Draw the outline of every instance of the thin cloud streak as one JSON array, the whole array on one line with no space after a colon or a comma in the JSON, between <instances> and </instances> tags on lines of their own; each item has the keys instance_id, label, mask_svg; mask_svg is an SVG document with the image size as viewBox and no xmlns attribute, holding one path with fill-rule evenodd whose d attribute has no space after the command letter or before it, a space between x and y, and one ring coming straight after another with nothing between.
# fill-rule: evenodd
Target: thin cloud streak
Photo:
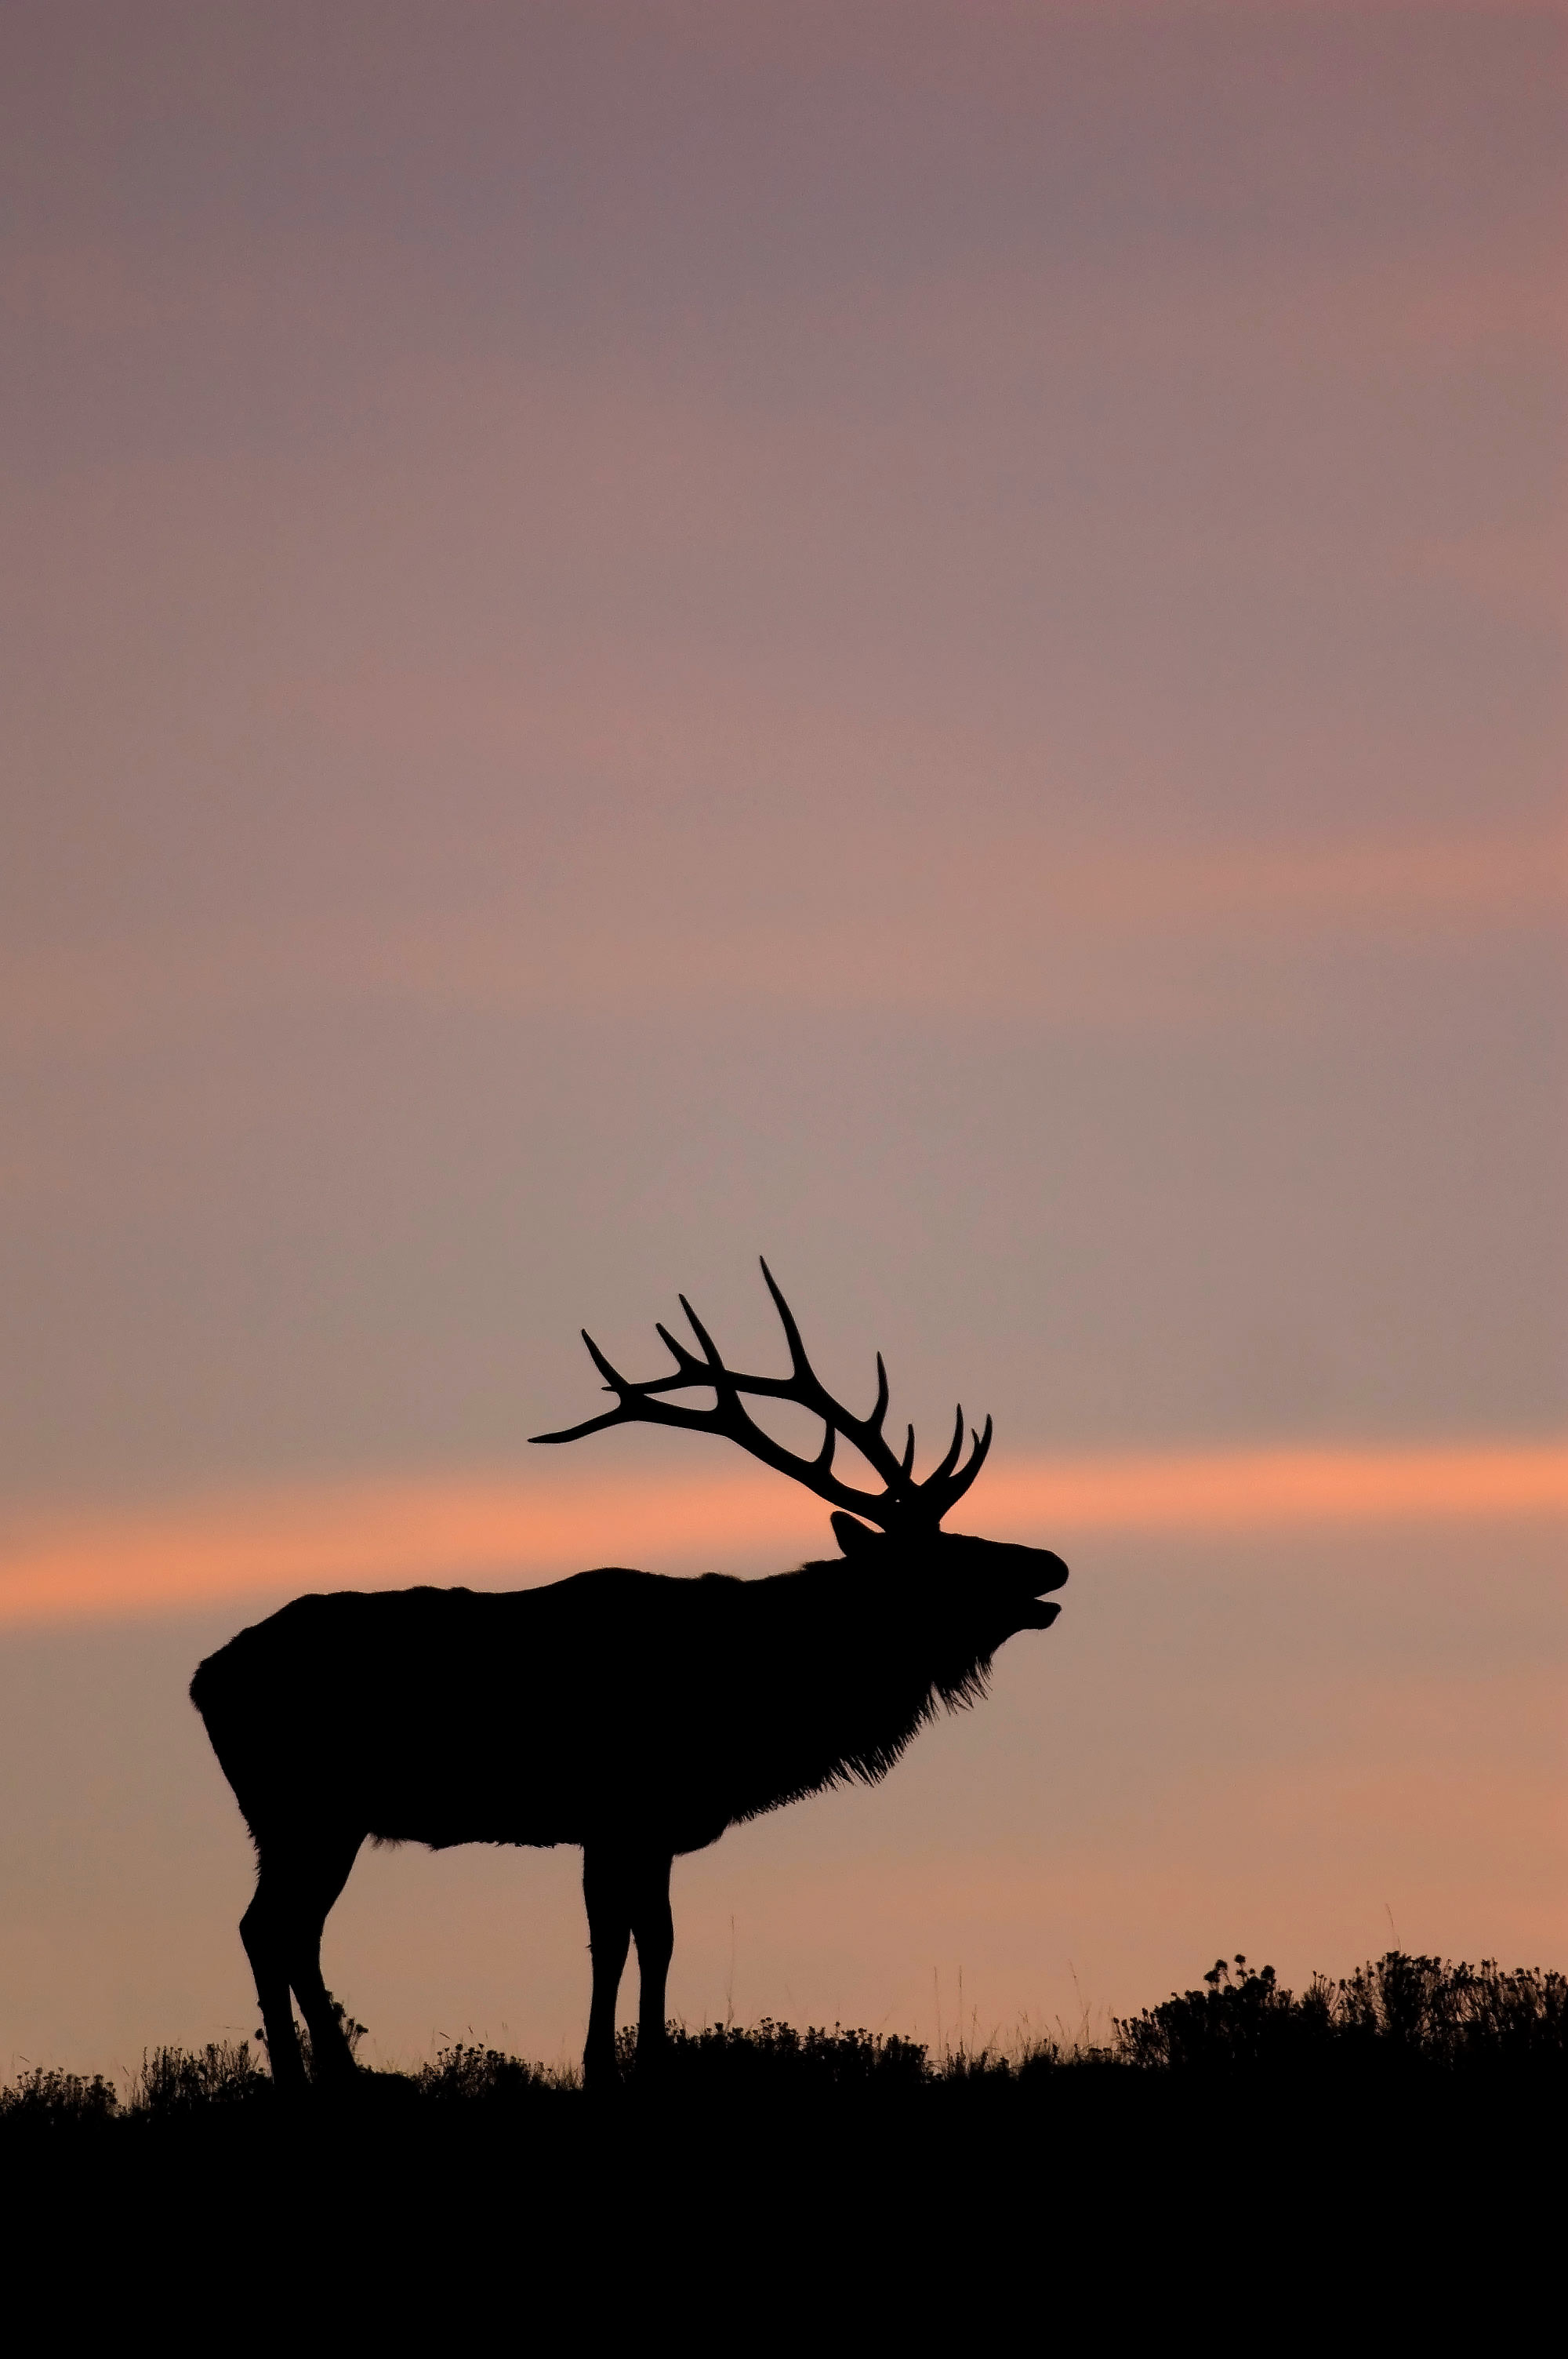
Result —
<instances>
[{"instance_id":1,"label":"thin cloud streak","mask_svg":"<svg viewBox=\"0 0 1568 2359\"><path fill-rule=\"evenodd\" d=\"M684 1571L770 1557L784 1562L827 1546L818 1509L746 1473L723 1478L580 1477L564 1483L467 1477L325 1485L83 1519L15 1519L0 1545L0 1626L132 1616L330 1586L384 1588L427 1582L524 1587L586 1565L622 1562ZM1048 1538L1069 1549L1077 1536L1116 1532L1171 1535L1306 1527L1568 1516L1568 1444L1534 1442L1367 1450L1319 1448L1004 1461L989 1468L974 1519L994 1537Z\"/></svg>"},{"instance_id":2,"label":"thin cloud streak","mask_svg":"<svg viewBox=\"0 0 1568 2359\"><path fill-rule=\"evenodd\" d=\"M1041 837L1022 832L946 856L939 884L919 859L876 857L892 915L818 902L787 918L727 905L726 883L743 904L744 884L719 875L708 906L688 914L677 932L643 913L647 851L599 878L600 914L588 923L552 906L480 910L415 924L347 918L287 927L237 926L112 943L62 943L0 952L0 1039L14 1047L134 1044L169 1026L219 1022L245 1008L383 1003L506 1012L707 1007L720 995L729 1006L1018 1009L1043 1016L1068 1007L1079 1020L1213 1018L1255 986L1259 951L1365 940L1409 946L1558 929L1568 904L1568 842L1557 832L1406 842L1303 842L1129 855L1086 848L1054 854ZM1217 943L1241 962L1246 981L1225 985L1210 971Z\"/></svg>"}]
</instances>

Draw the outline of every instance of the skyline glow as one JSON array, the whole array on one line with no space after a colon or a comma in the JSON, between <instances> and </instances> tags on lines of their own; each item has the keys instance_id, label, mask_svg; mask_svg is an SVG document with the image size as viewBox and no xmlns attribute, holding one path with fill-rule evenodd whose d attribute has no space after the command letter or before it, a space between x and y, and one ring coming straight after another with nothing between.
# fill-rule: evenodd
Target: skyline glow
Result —
<instances>
[{"instance_id":1,"label":"skyline glow","mask_svg":"<svg viewBox=\"0 0 1568 2359\"><path fill-rule=\"evenodd\" d=\"M819 1503L748 1473L698 1478L644 1472L534 1480L518 1477L358 1482L253 1497L201 1501L89 1519L15 1517L0 1540L0 1626L197 1609L231 1597L263 1599L324 1585L382 1588L431 1582L526 1587L593 1564L623 1562L655 1571L757 1569L763 1555L830 1551ZM982 1496L960 1512L995 1538L1070 1547L1077 1535L1113 1533L1183 1536L1394 1523L1443 1527L1474 1520L1568 1519L1568 1444L1487 1442L1395 1450L1307 1449L1018 1460L998 1451L988 1462Z\"/></svg>"}]
</instances>

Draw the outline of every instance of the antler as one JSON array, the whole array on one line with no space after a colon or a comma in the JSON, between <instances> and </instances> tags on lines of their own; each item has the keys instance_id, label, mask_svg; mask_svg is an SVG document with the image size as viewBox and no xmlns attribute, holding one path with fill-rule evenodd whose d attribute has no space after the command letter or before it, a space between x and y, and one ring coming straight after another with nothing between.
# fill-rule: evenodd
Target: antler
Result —
<instances>
[{"instance_id":1,"label":"antler","mask_svg":"<svg viewBox=\"0 0 1568 2359\"><path fill-rule=\"evenodd\" d=\"M882 1355L877 1353L878 1397L868 1419L857 1419L827 1391L809 1363L796 1321L763 1259L760 1266L784 1332L793 1366L788 1377L752 1376L730 1370L684 1295L680 1305L704 1355L699 1359L659 1323L656 1331L676 1364L674 1375L636 1382L622 1376L584 1330L583 1340L609 1390L618 1395L617 1407L568 1430L530 1437L537 1443L563 1443L622 1424L646 1422L719 1434L823 1498L887 1528L935 1527L973 1483L986 1457L993 1436L989 1417L962 1465L965 1427L960 1406L951 1443L940 1463L921 1484L913 1479L915 1437L911 1426L903 1456L895 1453L882 1432L890 1398ZM742 1405L741 1395L791 1401L823 1419L823 1447L814 1459L786 1449L753 1421ZM869 1493L844 1483L831 1471L838 1438L849 1440L885 1483L882 1494ZM713 1389L715 1408L702 1410L676 1405L659 1397L694 1386Z\"/></svg>"}]
</instances>

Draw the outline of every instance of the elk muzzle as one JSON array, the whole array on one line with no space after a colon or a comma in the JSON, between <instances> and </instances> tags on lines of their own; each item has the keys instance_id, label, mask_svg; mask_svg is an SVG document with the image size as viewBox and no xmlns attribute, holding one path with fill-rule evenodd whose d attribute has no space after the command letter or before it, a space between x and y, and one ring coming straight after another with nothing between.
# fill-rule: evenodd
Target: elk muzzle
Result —
<instances>
[{"instance_id":1,"label":"elk muzzle","mask_svg":"<svg viewBox=\"0 0 1568 2359\"><path fill-rule=\"evenodd\" d=\"M1067 1565L1051 1550L1017 1548L1016 1556L1027 1561L1020 1566L1027 1585L1025 1593L1032 1602L1020 1612L1020 1628L1049 1628L1062 1610L1059 1604L1045 1602L1050 1593L1061 1588L1070 1578Z\"/></svg>"}]
</instances>

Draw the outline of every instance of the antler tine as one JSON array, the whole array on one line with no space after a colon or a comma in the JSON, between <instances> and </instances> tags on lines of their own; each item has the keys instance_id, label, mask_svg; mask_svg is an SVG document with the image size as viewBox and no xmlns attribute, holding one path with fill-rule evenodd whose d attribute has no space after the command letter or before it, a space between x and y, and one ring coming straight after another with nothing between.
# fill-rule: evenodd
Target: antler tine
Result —
<instances>
[{"instance_id":1,"label":"antler tine","mask_svg":"<svg viewBox=\"0 0 1568 2359\"><path fill-rule=\"evenodd\" d=\"M691 1353L662 1322L655 1321L655 1330L676 1364L676 1373L660 1378L640 1381L628 1388L639 1397L682 1389L694 1384L706 1384L711 1381L710 1372L703 1362Z\"/></svg>"},{"instance_id":2,"label":"antler tine","mask_svg":"<svg viewBox=\"0 0 1568 2359\"><path fill-rule=\"evenodd\" d=\"M655 1322L655 1331L675 1360L683 1378L691 1375L699 1375L704 1372L701 1364L662 1322ZM664 1379L666 1384L675 1380Z\"/></svg>"},{"instance_id":3,"label":"antler tine","mask_svg":"<svg viewBox=\"0 0 1568 2359\"><path fill-rule=\"evenodd\" d=\"M937 1466L920 1486L922 1491L935 1493L942 1488L957 1465L963 1445L965 1427L961 1405L957 1409L954 1434L946 1452Z\"/></svg>"},{"instance_id":4,"label":"antler tine","mask_svg":"<svg viewBox=\"0 0 1568 2359\"><path fill-rule=\"evenodd\" d=\"M791 1356L795 1392L779 1386L779 1397L793 1397L850 1440L886 1484L890 1497L900 1497L907 1493L907 1473L886 1444L882 1430L891 1394L882 1354L877 1353L878 1397L869 1419L855 1419L829 1394L811 1365L796 1320L763 1257L759 1256L760 1266L781 1321ZM741 1390L762 1389L742 1378Z\"/></svg>"},{"instance_id":5,"label":"antler tine","mask_svg":"<svg viewBox=\"0 0 1568 2359\"><path fill-rule=\"evenodd\" d=\"M989 1451L993 1436L992 1419L988 1415L982 1433L972 1433L974 1448L968 1461L947 1481L939 1514L944 1516L965 1495L979 1474Z\"/></svg>"},{"instance_id":6,"label":"antler tine","mask_svg":"<svg viewBox=\"0 0 1568 2359\"><path fill-rule=\"evenodd\" d=\"M580 1333L584 1343L599 1372L606 1379L605 1389L615 1391L623 1396L634 1388L629 1382L622 1377L585 1329Z\"/></svg>"},{"instance_id":7,"label":"antler tine","mask_svg":"<svg viewBox=\"0 0 1568 2359\"><path fill-rule=\"evenodd\" d=\"M912 1475L915 1449L915 1433L912 1423L907 1430L907 1440L902 1462L903 1473L907 1476Z\"/></svg>"},{"instance_id":8,"label":"antler tine","mask_svg":"<svg viewBox=\"0 0 1568 2359\"><path fill-rule=\"evenodd\" d=\"M681 1352L682 1365L691 1368L697 1381L712 1382L719 1395L715 1414L718 1427L750 1451L761 1441L768 1462L805 1481L832 1487L823 1495L838 1497L840 1505L863 1502L864 1495L837 1483L830 1474L838 1436L834 1418L823 1408L824 1438L816 1458L807 1461L785 1450L758 1427L740 1400L741 1392L766 1393L781 1398L805 1393L804 1406L817 1411L817 1395L827 1400L807 1361L798 1332L763 1263L763 1272L784 1315L795 1365L795 1386L776 1380L752 1378L729 1371L708 1332L683 1295L681 1305L708 1357L706 1366Z\"/></svg>"},{"instance_id":9,"label":"antler tine","mask_svg":"<svg viewBox=\"0 0 1568 2359\"><path fill-rule=\"evenodd\" d=\"M570 1429L530 1437L532 1442L556 1443L572 1440L622 1423L638 1420L638 1397L649 1390L664 1388L660 1385L645 1386L622 1377L585 1329L581 1331L582 1340L600 1374L606 1379L604 1388L618 1393L617 1407ZM685 1416L686 1412L659 1410L656 1414L672 1419ZM683 1380L678 1378L663 1380L664 1386Z\"/></svg>"},{"instance_id":10,"label":"antler tine","mask_svg":"<svg viewBox=\"0 0 1568 2359\"><path fill-rule=\"evenodd\" d=\"M779 1315L791 1355L794 1373L797 1378L820 1393L822 1389L809 1361L797 1323L764 1258L758 1256L763 1277Z\"/></svg>"},{"instance_id":11,"label":"antler tine","mask_svg":"<svg viewBox=\"0 0 1568 2359\"><path fill-rule=\"evenodd\" d=\"M703 1372L703 1381L711 1381L715 1375L730 1381L730 1375L711 1338L685 1296L678 1297L684 1313L706 1354L707 1367Z\"/></svg>"},{"instance_id":12,"label":"antler tine","mask_svg":"<svg viewBox=\"0 0 1568 2359\"><path fill-rule=\"evenodd\" d=\"M571 1428L527 1437L530 1444L556 1444L572 1441L632 1420L623 1405Z\"/></svg>"}]
</instances>

